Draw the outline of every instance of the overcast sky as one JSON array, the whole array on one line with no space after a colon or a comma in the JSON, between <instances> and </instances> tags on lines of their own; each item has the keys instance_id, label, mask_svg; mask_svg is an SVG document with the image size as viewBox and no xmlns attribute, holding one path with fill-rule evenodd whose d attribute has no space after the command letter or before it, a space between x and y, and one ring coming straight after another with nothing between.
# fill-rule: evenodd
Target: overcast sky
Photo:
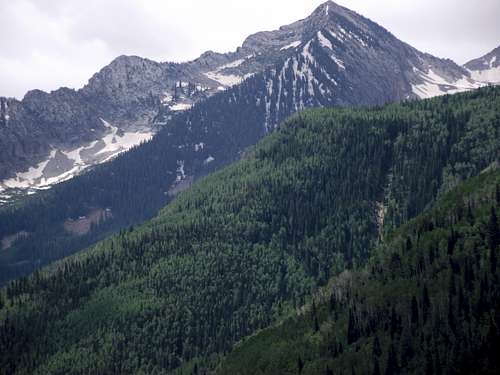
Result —
<instances>
[{"instance_id":1,"label":"overcast sky","mask_svg":"<svg viewBox=\"0 0 500 375\"><path fill-rule=\"evenodd\" d=\"M184 61L195 58L207 49L222 52L231 51L240 46L245 37L257 31L274 29L309 15L323 0L65 0L0 0L0 96L13 96L21 99L27 91L34 88L50 91L62 86L78 88L84 85L93 74L120 54L137 55L160 61ZM460 64L486 53L500 44L500 0L339 0L337 2L379 23L401 39L421 50L438 56L451 58Z\"/></svg>"}]
</instances>

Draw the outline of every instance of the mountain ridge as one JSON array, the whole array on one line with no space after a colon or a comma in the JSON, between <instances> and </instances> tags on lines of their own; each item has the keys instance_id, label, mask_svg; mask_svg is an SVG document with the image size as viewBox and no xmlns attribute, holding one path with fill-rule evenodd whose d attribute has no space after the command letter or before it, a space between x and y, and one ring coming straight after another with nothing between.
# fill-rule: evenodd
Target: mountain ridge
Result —
<instances>
[{"instance_id":1,"label":"mountain ridge","mask_svg":"<svg viewBox=\"0 0 500 375\"><path fill-rule=\"evenodd\" d=\"M88 155L93 142L112 137L112 133L101 119L136 139L132 144L136 145L152 136L179 111L188 110L193 104L235 85L254 74L262 74L285 61L292 55L313 56L307 51L312 43L323 58L320 62L304 60L305 66L296 59L295 76L286 77L290 81L307 80L309 94L323 96L310 85L331 86L329 90L340 90L332 85L346 75L351 75L350 81L340 87L345 93L365 81L374 81L386 87L382 91L384 101L395 101L472 89L479 85L469 80L469 72L450 61L441 60L419 52L397 38L384 28L364 17L332 2L328 2L321 5L306 18L272 31L261 32L248 36L236 51L224 54L207 51L193 61L182 63L158 62L136 56L119 56L91 77L88 83L78 90L42 94L36 91L27 95L26 101L16 102L8 111L2 103L3 114L0 118L1 147L3 151L0 155L0 189L26 189L27 185L33 192L38 187L50 187L43 175L43 163L51 161L51 151L58 150L66 154L67 162L59 167L62 171L60 177L73 176L104 159L98 153L111 152L113 157L126 150L131 144L116 136L111 139L124 146L115 147L105 142L102 148L97 147L94 156L82 161L77 157L83 152ZM356 105L361 96L350 101L331 98L298 101L296 110L313 105ZM42 98L43 107L52 108L57 117L50 116L41 108L31 111L33 96ZM376 92L358 104L382 104ZM278 118L269 113L266 128L271 129L286 116ZM363 60L368 60L363 69L352 69L354 65L363 64ZM332 68L326 58L334 58L337 68ZM382 75L387 75L389 83L380 80ZM24 173L29 166L37 173ZM72 101L80 101L78 108L71 105ZM329 74L323 74L318 66L327 70ZM13 194L4 192L4 200ZM67 112L74 113L68 120ZM387 54L379 54L384 48Z\"/></svg>"},{"instance_id":2,"label":"mountain ridge","mask_svg":"<svg viewBox=\"0 0 500 375\"><path fill-rule=\"evenodd\" d=\"M500 84L500 45L488 53L481 57L467 62L464 66L471 74L474 79L487 81L493 84Z\"/></svg>"}]
</instances>

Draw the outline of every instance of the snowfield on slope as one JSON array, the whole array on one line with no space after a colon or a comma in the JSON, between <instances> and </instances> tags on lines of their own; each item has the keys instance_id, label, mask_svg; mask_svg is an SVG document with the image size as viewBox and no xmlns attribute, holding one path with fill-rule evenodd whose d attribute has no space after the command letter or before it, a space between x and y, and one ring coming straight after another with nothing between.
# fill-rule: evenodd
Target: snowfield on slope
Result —
<instances>
[{"instance_id":1,"label":"snowfield on slope","mask_svg":"<svg viewBox=\"0 0 500 375\"><path fill-rule=\"evenodd\" d=\"M142 143L150 140L154 133L150 131L122 132L116 127L103 120L102 121L108 131L101 139L93 141L84 146L73 149L65 150L52 149L47 158L35 166L30 167L27 171L21 171L16 173L15 177L0 181L0 192L5 199L0 199L0 204L5 203L10 197L9 190L28 190L28 192L47 189L53 185L67 180L79 174L91 166L108 161L120 154Z\"/></svg>"}]
</instances>

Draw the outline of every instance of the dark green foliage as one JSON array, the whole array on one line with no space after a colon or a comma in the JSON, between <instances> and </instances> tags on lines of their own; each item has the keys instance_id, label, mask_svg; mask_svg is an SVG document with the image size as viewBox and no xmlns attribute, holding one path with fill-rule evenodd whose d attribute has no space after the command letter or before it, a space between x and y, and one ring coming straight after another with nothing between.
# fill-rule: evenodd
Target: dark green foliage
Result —
<instances>
[{"instance_id":1,"label":"dark green foliage","mask_svg":"<svg viewBox=\"0 0 500 375\"><path fill-rule=\"evenodd\" d=\"M500 272L492 273L490 266L490 242L488 234L500 227L493 227L491 217L499 213L499 206L492 213L490 208L495 198L495 186L500 180L500 172L492 172L473 179L448 194L430 211L404 225L378 246L367 266L355 272L347 272L331 280L315 299L315 310L322 328L318 333L312 330L307 322L312 309L306 307L305 311L244 341L234 349L218 368L217 374L275 374L278 368L287 369L288 354L305 358L302 374L320 374L327 369L335 369L340 373L350 373L353 367L357 373L370 374L496 374L500 372L500 301ZM471 224L466 217L458 218L457 214L466 202L471 202L476 223ZM455 251L450 256L445 239L451 235L456 237ZM345 350L341 353L330 350L339 342L344 344ZM396 253L401 254L399 268L393 268L393 260ZM337 295L334 312L331 307L329 292ZM424 255L434 248L438 248L432 259ZM413 243L412 250L405 249L409 237ZM353 325L359 333L357 338L350 333ZM358 325L354 325L354 316L359 317ZM280 374L293 374L285 370Z\"/></svg>"},{"instance_id":2,"label":"dark green foliage","mask_svg":"<svg viewBox=\"0 0 500 375\"><path fill-rule=\"evenodd\" d=\"M492 207L490 216L488 224L488 233L487 231L488 244L491 250L493 251L497 250L497 248L500 244L500 232L498 228L499 226L495 208Z\"/></svg>"},{"instance_id":3,"label":"dark green foliage","mask_svg":"<svg viewBox=\"0 0 500 375\"><path fill-rule=\"evenodd\" d=\"M375 364L365 362L373 356L372 334L378 334L381 353L378 357L381 374L411 362L421 346L400 338L419 332L424 320L423 305L428 307L427 325L445 328L456 336L460 331L459 317L452 325L447 314L460 305L472 323L483 317L490 307L494 283L477 265L476 258L485 242L475 243L477 255L470 259L465 257L472 244L463 240L462 222L468 223L465 205L451 209L457 240L448 256L448 216L418 221L418 235L406 230L388 250L381 245L381 261L371 264L378 278L343 270L363 267L380 238L390 241L390 229L421 212L448 189L496 162L499 90L487 89L473 93L375 109L325 109L309 111L294 117L245 156L243 160L196 183L145 225L127 229L86 251L25 278L18 279L5 287L6 305L0 312L0 368L6 374L154 374L203 372L214 367L236 342L291 315L308 301L313 292L340 273L342 292L332 288L303 324L277 338L263 331L265 345L287 354L285 362L274 356L262 367L273 373L296 373L303 363L302 373L323 373L343 369L343 373L372 373ZM397 304L371 305L372 298L386 292L386 282L397 290L429 271L430 252L439 281L427 280L429 303L423 303L424 289L410 287ZM331 364L324 360L313 370L310 365L317 354L316 346L296 341L306 332L316 339L327 333L330 339L317 342L323 356L343 359ZM439 338L424 337L434 368L450 354L431 350ZM476 225L484 230L482 201L470 200ZM468 288L461 301L456 289L462 276ZM429 232L440 238L422 246L422 237ZM364 361L359 361L352 354L353 345ZM418 310L413 317L411 308L413 296ZM387 355L390 340L396 356ZM435 285L447 294L436 296ZM335 318L331 326L325 315ZM288 343L298 343L290 349Z\"/></svg>"},{"instance_id":4,"label":"dark green foliage","mask_svg":"<svg viewBox=\"0 0 500 375\"><path fill-rule=\"evenodd\" d=\"M78 251L114 232L153 217L171 198L167 193L175 180L178 161L184 161L185 174L198 178L239 158L266 133L264 126L266 110L264 96L256 106L256 95L266 95L267 89L262 80L252 78L238 86L198 104L189 112L174 117L151 142L135 149L110 162L95 168L90 172L27 199L11 207L0 209L0 238L25 231L29 236L20 238L11 248L0 252L0 285L14 278L31 273L34 269ZM314 119L324 126L339 124L331 134L316 130L310 135L325 136L330 145L315 149L314 141L301 150L312 158L316 153L328 151L335 154L337 165L324 179L332 177L348 181L336 194L366 199L376 196L386 204L385 228L394 228L421 212L436 196L491 165L498 158L500 118L498 113L500 88L491 87L469 93L371 110L352 110L340 111L328 119L326 113ZM93 226L92 231L84 236L74 236L62 229L65 220L86 215L92 210L110 208L112 215L105 223ZM271 115L281 119L295 111L286 105L287 110ZM355 259L354 249L346 248L348 265ZM349 241L349 229L336 228L343 233L339 237ZM200 141L207 146L201 152L191 152ZM349 220L355 220L362 212L352 212ZM208 164L203 163L210 155L216 160ZM297 199L293 194L285 199ZM274 152L284 151L276 146ZM312 257L311 266L317 267ZM328 147L340 148L337 152Z\"/></svg>"}]
</instances>

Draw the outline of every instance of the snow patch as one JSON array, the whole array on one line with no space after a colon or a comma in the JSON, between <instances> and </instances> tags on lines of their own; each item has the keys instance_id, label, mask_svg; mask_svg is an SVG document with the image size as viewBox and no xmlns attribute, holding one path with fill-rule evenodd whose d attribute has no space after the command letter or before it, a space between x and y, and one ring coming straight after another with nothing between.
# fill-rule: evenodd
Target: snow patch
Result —
<instances>
[{"instance_id":1,"label":"snow patch","mask_svg":"<svg viewBox=\"0 0 500 375\"><path fill-rule=\"evenodd\" d=\"M193 106L191 104L183 103L178 103L171 106L170 105L170 110L173 111L184 111L189 109Z\"/></svg>"},{"instance_id":2,"label":"snow patch","mask_svg":"<svg viewBox=\"0 0 500 375\"><path fill-rule=\"evenodd\" d=\"M121 153L143 142L151 139L153 133L149 131L135 132L122 132L116 127L101 119L104 125L109 131L102 139L96 140L84 146L78 147L73 149L63 150L52 149L47 159L30 168L25 172L18 172L15 177L0 182L0 192L7 191L11 189L23 190L28 194L32 194L37 190L45 190L56 184L70 179L79 174L90 166L107 161L115 157ZM6 198L1 201L5 202Z\"/></svg>"},{"instance_id":3,"label":"snow patch","mask_svg":"<svg viewBox=\"0 0 500 375\"><path fill-rule=\"evenodd\" d=\"M106 127L108 127L112 132L108 134L101 140L106 144L103 148L96 153L96 155L104 154L105 153L111 155L101 162L107 161L115 157L119 154L141 143L142 142L150 140L152 136L152 132L146 132L142 133L138 132L125 132L121 134L118 134L119 129L105 121L106 120L101 119Z\"/></svg>"},{"instance_id":4,"label":"snow patch","mask_svg":"<svg viewBox=\"0 0 500 375\"><path fill-rule=\"evenodd\" d=\"M493 68L493 66L497 59L497 56L493 56L491 60L490 61L490 68Z\"/></svg>"},{"instance_id":5,"label":"snow patch","mask_svg":"<svg viewBox=\"0 0 500 375\"><path fill-rule=\"evenodd\" d=\"M452 94L470 90L481 87L482 83L475 82L465 77L459 79L454 81L450 81L434 72L431 68L426 73L414 67L414 71L423 82L412 86L412 92L422 99L448 94Z\"/></svg>"},{"instance_id":6,"label":"snow patch","mask_svg":"<svg viewBox=\"0 0 500 375\"><path fill-rule=\"evenodd\" d=\"M302 43L300 40L296 41L295 41L279 49L282 50L286 50L292 48L297 48Z\"/></svg>"},{"instance_id":7,"label":"snow patch","mask_svg":"<svg viewBox=\"0 0 500 375\"><path fill-rule=\"evenodd\" d=\"M335 38L336 39L340 41L343 41L343 38L333 31L332 30L328 30L329 34Z\"/></svg>"},{"instance_id":8,"label":"snow patch","mask_svg":"<svg viewBox=\"0 0 500 375\"><path fill-rule=\"evenodd\" d=\"M16 177L10 179L4 180L1 184L4 191L6 188L15 189L25 189L29 188L33 184L35 184L35 181L41 179L43 176L43 171L47 165L50 160L55 156L57 150L51 150L50 157L46 160L41 162L34 167L29 167L28 171L16 174Z\"/></svg>"},{"instance_id":9,"label":"snow patch","mask_svg":"<svg viewBox=\"0 0 500 375\"><path fill-rule=\"evenodd\" d=\"M210 156L206 159L205 159L204 163L205 165L210 163L214 161L215 159L214 157Z\"/></svg>"},{"instance_id":10,"label":"snow patch","mask_svg":"<svg viewBox=\"0 0 500 375\"><path fill-rule=\"evenodd\" d=\"M238 59L234 61L219 67L216 70L204 73L204 75L226 87L220 87L219 85L218 90L222 91L227 87L230 87L240 83L251 75L240 76L232 74L223 74L222 71L226 69L235 68L239 66L244 63L247 59L255 57L253 55L249 55L244 59Z\"/></svg>"},{"instance_id":11,"label":"snow patch","mask_svg":"<svg viewBox=\"0 0 500 375\"><path fill-rule=\"evenodd\" d=\"M329 39L328 39L323 35L321 31L318 31L317 36L319 41L322 46L331 50L333 50L333 46Z\"/></svg>"},{"instance_id":12,"label":"snow patch","mask_svg":"<svg viewBox=\"0 0 500 375\"><path fill-rule=\"evenodd\" d=\"M304 47L301 54L306 60L312 63L314 63L315 59L314 58L310 52L309 50L311 42L310 40Z\"/></svg>"},{"instance_id":13,"label":"snow patch","mask_svg":"<svg viewBox=\"0 0 500 375\"><path fill-rule=\"evenodd\" d=\"M472 78L477 81L495 84L500 84L500 66L497 67L484 70L478 70L470 71L471 75ZM490 67L494 62L493 60L491 63L490 61Z\"/></svg>"},{"instance_id":14,"label":"snow patch","mask_svg":"<svg viewBox=\"0 0 500 375\"><path fill-rule=\"evenodd\" d=\"M223 70L227 68L232 68L240 66L245 60L246 59L238 59L230 63L221 66L216 70L220 71Z\"/></svg>"},{"instance_id":15,"label":"snow patch","mask_svg":"<svg viewBox=\"0 0 500 375\"><path fill-rule=\"evenodd\" d=\"M242 82L243 78L243 77L231 74L227 75L222 74L216 71L214 72L210 72L204 73L207 77L225 86L229 87L233 86ZM219 89L220 91L220 86Z\"/></svg>"}]
</instances>

